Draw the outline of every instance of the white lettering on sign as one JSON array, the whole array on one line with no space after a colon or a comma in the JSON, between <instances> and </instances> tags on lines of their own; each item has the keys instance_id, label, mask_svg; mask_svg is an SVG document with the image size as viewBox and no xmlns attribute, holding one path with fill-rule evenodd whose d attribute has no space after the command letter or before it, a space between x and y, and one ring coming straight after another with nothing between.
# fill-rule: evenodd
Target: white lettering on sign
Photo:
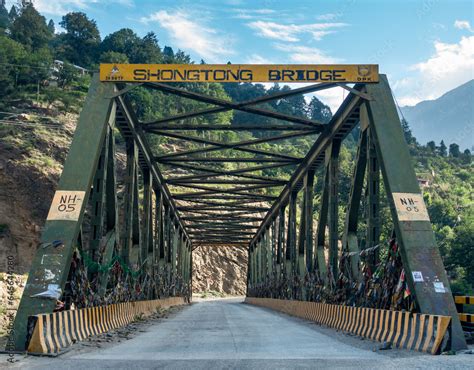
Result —
<instances>
[{"instance_id":1,"label":"white lettering on sign","mask_svg":"<svg viewBox=\"0 0 474 370\"><path fill-rule=\"evenodd\" d=\"M395 205L396 210L398 215L399 221L429 221L429 217L422 195L418 193L393 193L393 197Z\"/></svg>"},{"instance_id":2,"label":"white lettering on sign","mask_svg":"<svg viewBox=\"0 0 474 370\"><path fill-rule=\"evenodd\" d=\"M58 220L77 221L79 218L82 205L84 199L85 193L84 191L67 191L59 190L55 192L55 194L46 220Z\"/></svg>"},{"instance_id":3,"label":"white lettering on sign","mask_svg":"<svg viewBox=\"0 0 474 370\"><path fill-rule=\"evenodd\" d=\"M423 276L421 271L413 271L412 274L414 282L422 282L424 281Z\"/></svg>"}]
</instances>

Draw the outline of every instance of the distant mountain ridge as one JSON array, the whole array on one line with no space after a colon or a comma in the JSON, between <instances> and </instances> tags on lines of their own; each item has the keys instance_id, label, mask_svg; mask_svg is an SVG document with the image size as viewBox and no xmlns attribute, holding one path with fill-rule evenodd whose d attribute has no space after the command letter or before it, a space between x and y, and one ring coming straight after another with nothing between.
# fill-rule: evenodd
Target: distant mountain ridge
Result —
<instances>
[{"instance_id":1,"label":"distant mountain ridge","mask_svg":"<svg viewBox=\"0 0 474 370\"><path fill-rule=\"evenodd\" d=\"M462 150L467 149L471 150L474 146L474 110L473 105L474 79L454 89L449 91L437 99L433 100L423 101L414 106L401 107L403 114L408 122L413 134L420 144L424 144L432 140L438 144L442 139L448 147L452 143L458 144Z\"/></svg>"}]
</instances>

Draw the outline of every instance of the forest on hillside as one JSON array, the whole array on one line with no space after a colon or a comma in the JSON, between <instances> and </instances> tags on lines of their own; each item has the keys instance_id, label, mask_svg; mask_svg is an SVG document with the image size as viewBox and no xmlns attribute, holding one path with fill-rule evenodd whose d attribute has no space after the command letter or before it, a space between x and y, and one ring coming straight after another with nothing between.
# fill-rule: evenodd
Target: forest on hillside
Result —
<instances>
[{"instance_id":1,"label":"forest on hillside","mask_svg":"<svg viewBox=\"0 0 474 370\"><path fill-rule=\"evenodd\" d=\"M47 107L54 105L64 112L78 112L88 89L92 72L98 70L99 63L194 63L186 52L161 45L156 34L150 31L142 38L132 30L125 27L102 38L95 21L78 11L64 15L60 24L64 32L57 33L55 24L38 13L30 2L24 1L7 10L0 0L0 112L7 112L14 106L29 101L39 103ZM411 133L408 122L403 120L402 124L413 159L414 166L420 180L437 240L448 272L453 282L453 290L458 293L474 293L474 177L472 169L472 155L468 149L462 153L456 143L430 142L425 146L418 143ZM178 98L155 91L137 88L129 94L141 121L146 121L205 107L205 104ZM277 85L267 89L262 84L215 84L202 83L185 85L194 91L227 100L243 101L285 90L290 87ZM261 107L292 115L311 118L326 123L330 121L332 113L329 107L314 96L308 101L301 95L260 105ZM345 142L341 152L341 188L348 190L350 186L358 132L354 131ZM226 112L195 119L194 123L245 124L255 122L255 116L239 112L234 113ZM306 136L275 144L273 150L303 157L314 141L314 136ZM257 132L212 131L194 133L210 139L231 142L257 137ZM167 145L183 145L178 140L156 136L149 137L153 148L158 154ZM289 178L292 168L280 168L263 171L262 175ZM339 214L343 217L348 191L342 191ZM11 134L13 129L0 123L0 136ZM279 122L270 118L258 118L260 124ZM236 168L237 163L221 164L226 169ZM259 149L265 149L264 143Z\"/></svg>"}]
</instances>

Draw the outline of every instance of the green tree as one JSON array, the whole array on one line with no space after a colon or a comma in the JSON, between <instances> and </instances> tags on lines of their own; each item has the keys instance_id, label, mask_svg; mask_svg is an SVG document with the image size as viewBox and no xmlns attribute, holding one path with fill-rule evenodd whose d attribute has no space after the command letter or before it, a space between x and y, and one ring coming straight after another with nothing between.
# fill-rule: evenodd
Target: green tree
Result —
<instances>
[{"instance_id":1,"label":"green tree","mask_svg":"<svg viewBox=\"0 0 474 370\"><path fill-rule=\"evenodd\" d=\"M8 12L5 6L5 0L1 0L0 5L0 34L3 34L10 24L10 20L9 17Z\"/></svg>"},{"instance_id":2,"label":"green tree","mask_svg":"<svg viewBox=\"0 0 474 370\"><path fill-rule=\"evenodd\" d=\"M18 16L18 11L15 5L12 5L12 6L9 13L9 17L10 23L13 23L16 19Z\"/></svg>"},{"instance_id":3,"label":"green tree","mask_svg":"<svg viewBox=\"0 0 474 370\"><path fill-rule=\"evenodd\" d=\"M130 59L133 55L138 50L141 39L135 34L135 32L128 28L124 28L117 31L106 36L100 45L100 49L103 54L107 52L115 52L120 53L126 55Z\"/></svg>"},{"instance_id":4,"label":"green tree","mask_svg":"<svg viewBox=\"0 0 474 370\"><path fill-rule=\"evenodd\" d=\"M416 145L417 143L415 138L412 133L411 129L408 122L403 118L401 121L401 124L403 131L405 139L408 145Z\"/></svg>"},{"instance_id":5,"label":"green tree","mask_svg":"<svg viewBox=\"0 0 474 370\"><path fill-rule=\"evenodd\" d=\"M50 50L47 48L43 48L31 53L26 53L21 62L22 67L20 68L20 72L18 76L18 85L34 85L35 92L38 85L41 85L49 79L50 75L52 60L52 56Z\"/></svg>"},{"instance_id":6,"label":"green tree","mask_svg":"<svg viewBox=\"0 0 474 370\"><path fill-rule=\"evenodd\" d=\"M97 60L100 41L100 34L95 21L88 18L87 15L81 12L74 12L64 15L60 24L66 30L65 34L60 35L57 53L64 59L74 64L86 67L90 67Z\"/></svg>"},{"instance_id":7,"label":"green tree","mask_svg":"<svg viewBox=\"0 0 474 370\"><path fill-rule=\"evenodd\" d=\"M124 28L105 37L100 46L101 54L108 52L117 52L126 55L130 63L161 63L161 53L155 33L148 33L145 37L141 38L130 29Z\"/></svg>"},{"instance_id":8,"label":"green tree","mask_svg":"<svg viewBox=\"0 0 474 370\"><path fill-rule=\"evenodd\" d=\"M172 48L168 46L165 46L163 50L163 62L166 63L172 63L174 59L174 52Z\"/></svg>"},{"instance_id":9,"label":"green tree","mask_svg":"<svg viewBox=\"0 0 474 370\"><path fill-rule=\"evenodd\" d=\"M48 23L48 28L52 35L53 34L54 36L55 30L55 25L53 20L51 18L50 21Z\"/></svg>"},{"instance_id":10,"label":"green tree","mask_svg":"<svg viewBox=\"0 0 474 370\"><path fill-rule=\"evenodd\" d=\"M456 227L455 232L456 235L454 241L453 239L451 254L449 259L449 263L463 268L465 272L467 281L471 286L472 290L474 287L474 219L472 218L466 220Z\"/></svg>"},{"instance_id":11,"label":"green tree","mask_svg":"<svg viewBox=\"0 0 474 370\"><path fill-rule=\"evenodd\" d=\"M452 143L449 147L449 155L455 158L459 158L461 154L460 149L458 144Z\"/></svg>"},{"instance_id":12,"label":"green tree","mask_svg":"<svg viewBox=\"0 0 474 370\"><path fill-rule=\"evenodd\" d=\"M461 157L463 162L464 163L469 165L471 163L472 159L471 151L469 149L465 149Z\"/></svg>"},{"instance_id":13,"label":"green tree","mask_svg":"<svg viewBox=\"0 0 474 370\"><path fill-rule=\"evenodd\" d=\"M102 63L118 63L122 64L129 63L128 57L124 54L119 52L111 51L106 51L108 52L103 52L98 60Z\"/></svg>"},{"instance_id":14,"label":"green tree","mask_svg":"<svg viewBox=\"0 0 474 370\"><path fill-rule=\"evenodd\" d=\"M447 154L447 148L444 142L444 140L441 140L440 145L438 148L438 151L439 155L445 157Z\"/></svg>"},{"instance_id":15,"label":"green tree","mask_svg":"<svg viewBox=\"0 0 474 370\"><path fill-rule=\"evenodd\" d=\"M59 69L58 78L58 85L63 88L65 88L69 86L72 82L78 79L78 70L71 64L65 61Z\"/></svg>"},{"instance_id":16,"label":"green tree","mask_svg":"<svg viewBox=\"0 0 474 370\"><path fill-rule=\"evenodd\" d=\"M20 65L26 54L24 47L19 43L5 36L0 35L0 50L2 51L0 54L0 97L8 95L14 90L18 76L20 72Z\"/></svg>"},{"instance_id":17,"label":"green tree","mask_svg":"<svg viewBox=\"0 0 474 370\"><path fill-rule=\"evenodd\" d=\"M313 96L308 106L308 114L311 119L324 123L328 123L331 119L332 117L332 113L330 107L321 102L317 97Z\"/></svg>"},{"instance_id":18,"label":"green tree","mask_svg":"<svg viewBox=\"0 0 474 370\"><path fill-rule=\"evenodd\" d=\"M431 153L436 153L436 145L434 141L429 141L427 144L427 148L429 149Z\"/></svg>"},{"instance_id":19,"label":"green tree","mask_svg":"<svg viewBox=\"0 0 474 370\"><path fill-rule=\"evenodd\" d=\"M21 11L20 15L14 20L10 28L11 38L20 43L30 50L37 50L47 46L52 37L52 34L48 28L45 17L41 16L37 11L32 4L27 4Z\"/></svg>"}]
</instances>

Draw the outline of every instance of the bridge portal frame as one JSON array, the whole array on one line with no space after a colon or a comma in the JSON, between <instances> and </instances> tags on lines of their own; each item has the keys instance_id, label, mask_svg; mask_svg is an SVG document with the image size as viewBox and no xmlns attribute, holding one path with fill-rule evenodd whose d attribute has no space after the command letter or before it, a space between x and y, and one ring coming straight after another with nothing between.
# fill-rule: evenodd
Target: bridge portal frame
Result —
<instances>
[{"instance_id":1,"label":"bridge portal frame","mask_svg":"<svg viewBox=\"0 0 474 370\"><path fill-rule=\"evenodd\" d=\"M119 242L121 256L128 264L131 250L138 244L139 261L153 274L158 270L165 271L165 279L174 289L168 294L176 294L179 287L176 277L179 270L189 295L192 276L192 249L207 242L216 245L249 245L248 288L269 281L269 277L285 275L304 279L308 271L318 270L327 286L340 269L338 262L341 252L338 247L338 160L341 142L358 123L361 128L361 137L342 240L342 250L350 253L352 276L357 280L359 273L358 246L356 234L359 204L365 168L369 168L371 183L370 198L374 206L370 213L368 239L371 247L375 247L378 240L379 167L388 199L407 280L421 313L452 316L452 349L460 349L466 346L447 278L428 218L417 218L399 206L408 200L418 202L421 213L426 211L387 79L383 74L377 84L358 83L353 87L334 82L313 85L239 103L229 102L158 82L137 83L129 85L118 82L100 82L97 74L93 79L74 137L41 239L41 245L36 254L15 321L13 337L16 350L24 350L28 316L55 310L56 301L53 297L64 291L88 201L93 200L97 210L92 224L98 227L106 238L96 238L91 243L91 257L103 246L102 262L110 261ZM229 128L239 130L293 131L270 138L250 140L231 144L170 132L184 130L221 130L224 126L177 124L171 122L229 110L237 110L290 122L291 126L271 126L255 125ZM318 91L336 86L342 87L351 92L328 124L254 107L258 104L299 94ZM147 122L139 122L124 95L132 89L142 85L165 93L217 106ZM216 179L223 171L195 165L200 162L257 162L257 170L298 164L289 181L252 175L250 170L234 170L229 174L240 177L237 187L224 189L208 185L227 183ZM119 220L114 172L114 129L119 130L127 142L127 162L125 223ZM320 134L305 158L251 148L252 145L313 134ZM145 132L204 144L207 148L158 156L154 155L145 138ZM320 167L325 169L322 204L315 241L312 237L314 173ZM198 175L167 179L163 177L156 163L201 171ZM255 158L200 157L198 155L224 149L231 149L260 156ZM214 198L254 201L273 200L271 208L250 206L246 204L213 203ZM211 210L226 210L218 224L225 232L202 220ZM144 186L144 220L140 223L138 183L140 169ZM278 197L250 192L285 184L285 188ZM296 216L298 194L302 189L304 193L298 239ZM177 185L199 191L172 196L167 185ZM255 234L244 230L253 229L240 220L259 219L261 223ZM197 206L178 207L173 199L194 200ZM72 217L58 209L63 205L68 209L70 199L81 200L73 204ZM105 294L108 273L100 273L100 293ZM329 229L329 264L325 257L326 225ZM248 214L262 211L267 212L263 219ZM285 208L289 210L289 223L285 224ZM180 218L181 210L190 212L189 216ZM203 229L207 237L199 237ZM304 290L300 297L306 299Z\"/></svg>"}]
</instances>

